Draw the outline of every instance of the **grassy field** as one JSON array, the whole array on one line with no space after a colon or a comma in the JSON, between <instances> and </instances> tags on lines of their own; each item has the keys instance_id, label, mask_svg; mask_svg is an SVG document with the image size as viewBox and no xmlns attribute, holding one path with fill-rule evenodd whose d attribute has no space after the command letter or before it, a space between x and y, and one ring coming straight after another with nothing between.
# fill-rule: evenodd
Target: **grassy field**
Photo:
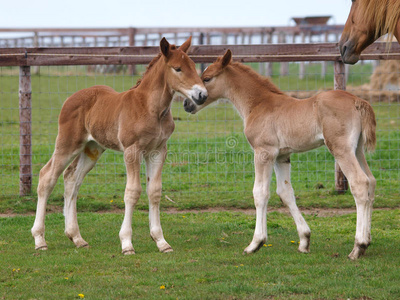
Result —
<instances>
[{"instance_id":1,"label":"grassy field","mask_svg":"<svg viewBox=\"0 0 400 300\"><path fill-rule=\"evenodd\" d=\"M123 256L120 252L118 233L122 220L122 215L85 213L79 214L82 235L92 246L88 249L78 249L63 235L63 218L61 214L52 214L47 217L46 234L49 250L45 252L34 250L34 243L29 230L33 222L33 217L0 218L0 299L79 299L79 293L86 299L338 299L398 299L400 295L399 253L400 249L399 210L373 212L373 242L363 258L355 262L348 260L347 256L352 248L355 230L355 214L331 217L305 216L313 232L310 255L296 252L298 239L293 220L282 213L268 213L269 241L254 255L242 255L242 251L252 237L255 217L236 212L168 214L161 214L165 236L174 249L173 253L161 254L149 236L147 215L143 212L136 212L133 219L135 256Z\"/></svg>"}]
</instances>

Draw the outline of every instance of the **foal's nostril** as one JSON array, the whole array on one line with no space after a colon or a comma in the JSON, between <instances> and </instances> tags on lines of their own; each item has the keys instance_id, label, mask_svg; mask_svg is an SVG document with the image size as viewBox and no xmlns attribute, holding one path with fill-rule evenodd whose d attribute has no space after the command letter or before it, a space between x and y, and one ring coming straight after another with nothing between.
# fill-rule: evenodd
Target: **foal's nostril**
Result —
<instances>
[{"instance_id":1,"label":"foal's nostril","mask_svg":"<svg viewBox=\"0 0 400 300\"><path fill-rule=\"evenodd\" d=\"M196 103L196 104L201 105L206 101L208 95L206 94L208 93L199 92L198 99L194 99Z\"/></svg>"}]
</instances>

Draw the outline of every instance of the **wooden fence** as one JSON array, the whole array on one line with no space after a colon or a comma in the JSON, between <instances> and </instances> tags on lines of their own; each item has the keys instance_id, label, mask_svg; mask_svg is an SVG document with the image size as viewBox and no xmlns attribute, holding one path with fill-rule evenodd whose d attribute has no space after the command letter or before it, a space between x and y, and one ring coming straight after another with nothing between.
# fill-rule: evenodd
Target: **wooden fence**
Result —
<instances>
[{"instance_id":1,"label":"wooden fence","mask_svg":"<svg viewBox=\"0 0 400 300\"><path fill-rule=\"evenodd\" d=\"M300 18L293 18L297 25L291 26L247 27L194 27L186 28L182 27L162 28L16 28L0 28L0 34L9 36L0 37L0 47L6 48L11 47L90 47L121 47L144 46L157 46L161 38L165 36L170 42L178 45L192 35L192 45L223 45L227 44L234 45L302 43L325 42L337 42L345 25L327 25L326 21L330 19L330 15L322 17ZM259 72L269 77L272 73L272 67L270 63L260 64ZM280 74L284 76L288 74L288 63L281 63ZM300 65L299 79L305 78L305 65L303 61ZM321 62L321 77L325 77L326 67L326 62ZM111 65L107 68L100 68L103 73L116 68ZM136 73L133 65L129 67L131 74ZM39 68L34 68L32 73L37 73Z\"/></svg>"},{"instance_id":2,"label":"wooden fence","mask_svg":"<svg viewBox=\"0 0 400 300\"><path fill-rule=\"evenodd\" d=\"M20 195L27 195L31 192L32 174L31 161L32 157L31 128L31 87L30 66L78 65L104 65L111 64L115 65L128 64L147 64L159 51L159 47L118 47L96 48L6 48L0 49L0 66L20 66L20 72L19 104L20 118ZM333 43L322 43L318 44L256 45L218 45L214 46L204 45L193 46L188 55L197 63L206 63L213 62L217 57L222 55L228 48L232 50L234 60L244 62L288 62L311 61L333 61L335 65L334 70L334 88L346 90L345 75L345 68L341 60L337 44ZM396 43L387 48L385 43L374 43L362 54L361 59L370 60L400 59L400 46ZM347 189L347 183L339 168L336 173L336 187L339 192Z\"/></svg>"},{"instance_id":3,"label":"wooden fence","mask_svg":"<svg viewBox=\"0 0 400 300\"><path fill-rule=\"evenodd\" d=\"M59 47L136 46L144 46L157 45L161 37L165 36L171 39L174 43L179 44L179 40L185 39L189 36L193 36L193 43L201 45L224 44L237 44L291 43L302 42L336 42L342 31L345 25L305 24L290 26L248 27L194 27L186 28L182 27L160 28L39 28L0 28L0 33L12 35L8 37L0 37L0 47Z\"/></svg>"}]
</instances>

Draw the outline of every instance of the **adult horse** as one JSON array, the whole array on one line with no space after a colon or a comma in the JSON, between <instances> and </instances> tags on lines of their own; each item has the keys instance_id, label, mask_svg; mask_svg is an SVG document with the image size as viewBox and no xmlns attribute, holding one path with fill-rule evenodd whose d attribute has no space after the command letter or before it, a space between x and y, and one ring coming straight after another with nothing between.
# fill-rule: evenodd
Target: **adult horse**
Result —
<instances>
[{"instance_id":1,"label":"adult horse","mask_svg":"<svg viewBox=\"0 0 400 300\"><path fill-rule=\"evenodd\" d=\"M161 173L167 150L166 143L175 127L170 109L174 92L179 92L199 104L203 104L207 97L207 92L196 70L194 62L186 54L191 44L191 37L177 49L164 38L160 42L161 53L153 59L143 77L134 88L119 94L108 86L96 86L78 91L67 99L60 112L58 134L53 155L49 161L41 170L39 175L37 213L32 231L36 249L46 250L45 233L45 222L46 202L63 170L65 188L64 199L65 233L77 247L85 247L89 244L82 238L78 227L76 205L78 190L85 176L94 166L103 152L107 149L123 152L127 175L127 181L124 198L125 206L125 215L119 234L123 254L135 254L132 242L132 215L134 207L141 193L140 174L140 163L143 157L146 163L147 192L149 201L150 234L161 252L172 252L171 246L165 241L160 222L159 206L161 195Z\"/></svg>"},{"instance_id":2,"label":"adult horse","mask_svg":"<svg viewBox=\"0 0 400 300\"><path fill-rule=\"evenodd\" d=\"M339 47L343 62L350 64L354 64L359 60L361 52L381 36L388 33L390 41L394 35L400 43L400 0L352 0L352 6L339 43Z\"/></svg>"},{"instance_id":3,"label":"adult horse","mask_svg":"<svg viewBox=\"0 0 400 300\"><path fill-rule=\"evenodd\" d=\"M362 255L370 243L371 217L376 182L367 164L363 150L373 150L376 142L375 130L376 126L374 111L369 103L345 91L334 91L324 92L304 100L295 99L283 93L268 79L261 76L247 66L236 62L231 62L232 55L229 49L225 55L207 68L201 76L208 92L208 98L204 104L200 106L187 99L183 102L186 112L195 113L221 97L230 99L244 120L244 132L254 151L255 179L253 193L256 210L256 224L253 240L243 252L248 253L257 251L267 240L267 225L266 221L267 205L270 193L269 188L273 169L275 169L277 185L277 193L283 202L288 206L296 224L300 239L299 252L309 252L310 230L298 208L290 181L290 154L311 150L325 144L336 159L349 181L351 190L356 202L357 210L357 224L354 247L348 258L356 259Z\"/></svg>"}]
</instances>

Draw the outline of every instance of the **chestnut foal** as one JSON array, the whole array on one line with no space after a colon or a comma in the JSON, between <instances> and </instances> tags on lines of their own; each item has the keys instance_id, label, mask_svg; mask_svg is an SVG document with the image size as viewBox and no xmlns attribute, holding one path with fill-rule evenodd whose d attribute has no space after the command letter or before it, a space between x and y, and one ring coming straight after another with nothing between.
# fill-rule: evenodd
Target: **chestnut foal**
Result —
<instances>
[{"instance_id":1,"label":"chestnut foal","mask_svg":"<svg viewBox=\"0 0 400 300\"><path fill-rule=\"evenodd\" d=\"M46 202L63 170L65 191L64 198L65 233L77 247L84 247L89 245L81 236L78 225L76 205L78 190L85 176L94 166L106 148L123 152L127 174L127 181L124 198L125 206L125 215L119 235L123 254L135 254L132 242L132 215L134 207L141 193L140 174L140 163L143 157L146 163L147 191L149 203L150 234L161 252L171 252L172 248L164 238L160 222L159 206L161 195L161 173L167 150L166 144L175 127L170 109L174 92L179 92L199 104L203 104L207 97L207 92L195 68L195 64L186 54L191 44L191 37L178 49L164 38L160 42L161 52L150 64L141 81L133 88L125 92L118 93L108 86L96 86L78 91L67 99L62 108L59 118L59 127L54 152L50 160L40 171L38 189L38 200L36 217L32 231L36 249L46 250L45 233L45 222Z\"/></svg>"},{"instance_id":2,"label":"chestnut foal","mask_svg":"<svg viewBox=\"0 0 400 300\"><path fill-rule=\"evenodd\" d=\"M231 61L232 55L229 49L225 55L207 68L201 76L208 92L208 100L201 106L187 99L183 102L186 112L195 113L221 97L230 99L244 120L244 132L250 144L254 150L255 178L253 193L256 210L256 225L253 240L243 252L250 253L257 251L267 240L267 229L266 216L270 182L273 170L275 169L277 184L277 194L288 207L295 221L300 239L299 252L309 252L310 230L296 204L294 193L290 181L290 154L308 151L325 144L337 161L347 178L357 206L357 225L354 248L348 258L356 259L363 254L370 243L371 218L376 182L367 164L363 149L372 151L376 143L375 129L376 125L374 112L369 103L347 92L341 91L324 92L305 100L298 100L284 94L268 79L261 76L245 65Z\"/></svg>"}]
</instances>

